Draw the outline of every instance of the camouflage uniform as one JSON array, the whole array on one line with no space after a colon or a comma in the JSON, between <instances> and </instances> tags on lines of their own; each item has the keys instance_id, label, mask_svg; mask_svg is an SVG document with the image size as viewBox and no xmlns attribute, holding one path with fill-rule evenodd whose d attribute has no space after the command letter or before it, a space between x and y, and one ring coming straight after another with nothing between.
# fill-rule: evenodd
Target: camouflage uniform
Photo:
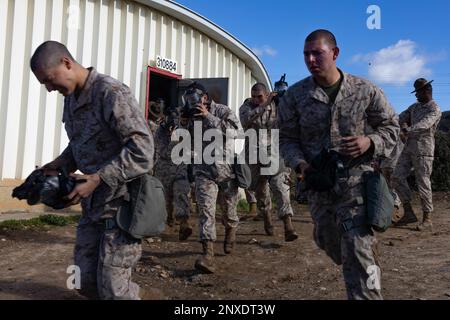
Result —
<instances>
[{"instance_id":1,"label":"camouflage uniform","mask_svg":"<svg viewBox=\"0 0 450 320\"><path fill-rule=\"evenodd\" d=\"M148 125L151 132L154 137L155 135L157 130L160 125L160 124L155 122L155 121L149 119L148 121Z\"/></svg>"},{"instance_id":2,"label":"camouflage uniform","mask_svg":"<svg viewBox=\"0 0 450 320\"><path fill-rule=\"evenodd\" d=\"M394 199L394 205L398 208L400 207L401 203L400 197L398 195L393 186L394 185L393 178L393 173L398 163L399 158L402 153L404 147L404 143L399 139L398 139L393 151L388 158L381 160L380 164L380 168L389 186L392 195Z\"/></svg>"},{"instance_id":3,"label":"camouflage uniform","mask_svg":"<svg viewBox=\"0 0 450 320\"><path fill-rule=\"evenodd\" d=\"M102 299L139 299L139 286L131 281L131 271L141 256L141 242L133 238L114 225L114 216L123 203L127 190L125 182L151 170L154 150L152 137L144 118L139 109L137 102L127 86L108 76L97 73L94 68L89 68L90 72L85 84L77 99L74 94L66 97L64 103L63 121L69 138L69 145L57 159L65 163L65 169L72 173L77 169L86 174L100 174L101 182L91 195L81 201L83 214L78 226L74 255L75 262L81 269L81 293L89 297L96 297L96 293Z\"/></svg>"},{"instance_id":4,"label":"camouflage uniform","mask_svg":"<svg viewBox=\"0 0 450 320\"><path fill-rule=\"evenodd\" d=\"M252 184L250 190L254 191L257 202L258 209L264 214L271 211L272 207L272 203L269 188L269 184L274 195L277 206L278 217L281 219L287 215L293 216L293 211L290 202L290 188L289 183L290 169L284 166L284 162L280 157L279 161L280 167L277 174L268 176L260 174L261 170L261 164L250 164L250 168L252 172ZM259 148L266 148L270 153L270 137L269 130L278 129L277 114L277 108L273 102L268 110L260 106L256 107L251 104L251 99L247 99L239 109L242 126L244 130L255 129L257 133L259 129L268 129L268 140L257 146ZM250 151L249 142L246 140L246 150ZM257 142L260 143L259 137Z\"/></svg>"},{"instance_id":5,"label":"camouflage uniform","mask_svg":"<svg viewBox=\"0 0 450 320\"><path fill-rule=\"evenodd\" d=\"M342 136L366 136L372 140L372 146L359 164L351 167L348 157L342 156L343 160L350 167L348 179L337 182L332 190L324 192L308 191L308 201L314 224L314 239L317 245L328 254L337 265L343 264L343 274L349 299L382 299L381 292L376 286L368 286L370 270L378 266L375 249L377 241L372 229L365 222L365 208L363 200L362 172L374 170L370 165L373 158L389 155L393 148L398 136L399 128L394 112L380 89L366 80L342 72L343 79L334 103L330 104L328 95L315 82L311 76L291 86L281 100L279 107L280 141L281 153L290 168L297 168L302 160L308 163L326 147L338 151Z\"/></svg>"},{"instance_id":6,"label":"camouflage uniform","mask_svg":"<svg viewBox=\"0 0 450 320\"><path fill-rule=\"evenodd\" d=\"M231 166L225 162L209 165L204 163L193 165L193 174L195 178L195 193L197 205L197 210L200 221L200 228L199 233L201 241L216 241L215 217L216 211L216 201L220 204L223 212L222 217L222 223L227 228L237 228L239 220L237 213L238 191L238 186L234 180ZM239 129L239 123L233 111L226 105L216 104L213 100L209 107L209 114L202 120L202 127L203 133L209 129L218 129L225 135L226 129ZM202 139L202 137L193 137L193 127L194 121L189 121L189 129L193 139ZM208 141L203 141L203 151L209 143Z\"/></svg>"},{"instance_id":7,"label":"camouflage uniform","mask_svg":"<svg viewBox=\"0 0 450 320\"><path fill-rule=\"evenodd\" d=\"M171 158L171 154L173 147L178 143L171 140L171 133L164 123L158 127L155 135L156 157L155 168L154 166L155 175L162 183L164 187L167 210L169 215L172 215L173 211L176 219L189 218L190 209L189 196L190 189L191 187L187 175L187 165L182 163L178 165L174 164Z\"/></svg>"},{"instance_id":8,"label":"camouflage uniform","mask_svg":"<svg viewBox=\"0 0 450 320\"><path fill-rule=\"evenodd\" d=\"M246 200L249 204L254 203L256 203L256 199L254 191L248 190L250 189L245 189L245 192Z\"/></svg>"},{"instance_id":9,"label":"camouflage uniform","mask_svg":"<svg viewBox=\"0 0 450 320\"><path fill-rule=\"evenodd\" d=\"M411 168L414 168L416 180L422 205L422 209L424 213L430 213L433 211L431 182L430 179L433 165L435 141L434 136L441 116L441 112L438 105L433 100L427 103L416 103L400 114L400 125L405 123L409 126L407 140L403 151L398 161L397 167L394 172L394 186L404 204L412 201L411 192L406 179L410 174Z\"/></svg>"}]
</instances>

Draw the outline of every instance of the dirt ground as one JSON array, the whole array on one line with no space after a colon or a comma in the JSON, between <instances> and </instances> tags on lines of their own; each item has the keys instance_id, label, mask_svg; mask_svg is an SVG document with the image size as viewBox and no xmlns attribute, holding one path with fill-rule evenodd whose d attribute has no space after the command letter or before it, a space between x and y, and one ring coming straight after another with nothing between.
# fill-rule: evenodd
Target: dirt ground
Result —
<instances>
[{"instance_id":1,"label":"dirt ground","mask_svg":"<svg viewBox=\"0 0 450 320\"><path fill-rule=\"evenodd\" d=\"M217 270L214 275L203 275L194 270L193 265L202 248L197 239L197 231L185 242L178 242L177 227L168 230L158 238L154 238L144 241L142 258L134 273L134 278L142 287L158 287L167 299L346 299L341 270L321 251L317 248L312 239L312 223L306 206L295 204L294 224L300 236L296 242L284 243L281 220L276 222L276 235L270 238L264 234L262 222L244 221L240 225L236 250L233 255L224 255L222 250L224 230L218 223L218 240L215 245ZM435 193L434 233L422 233L414 231L413 227L393 228L379 235L382 269L382 291L385 299L450 299L450 193ZM31 230L11 232L0 231L0 299L83 299L78 294L66 288L67 267L72 264L72 254L75 236L75 225L64 227L52 227L47 230ZM420 206L416 200L414 209L419 212Z\"/></svg>"}]
</instances>

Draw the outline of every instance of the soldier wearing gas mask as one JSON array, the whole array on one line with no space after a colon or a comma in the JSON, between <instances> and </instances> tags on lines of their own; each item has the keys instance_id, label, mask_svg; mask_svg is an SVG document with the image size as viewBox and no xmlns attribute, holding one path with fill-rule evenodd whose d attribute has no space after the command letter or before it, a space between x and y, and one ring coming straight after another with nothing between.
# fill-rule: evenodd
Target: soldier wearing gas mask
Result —
<instances>
[{"instance_id":1,"label":"soldier wearing gas mask","mask_svg":"<svg viewBox=\"0 0 450 320\"><path fill-rule=\"evenodd\" d=\"M173 107L164 109L164 118L155 133L155 160L154 175L161 181L164 187L168 217L167 225L173 226L175 217L180 222L179 237L180 240L186 240L192 233L192 228L189 222L190 211L189 194L191 186L188 179L187 164L181 163L176 165L172 160L171 155L173 147L178 143L171 140L172 133L179 126L179 113L178 109Z\"/></svg>"},{"instance_id":2,"label":"soldier wearing gas mask","mask_svg":"<svg viewBox=\"0 0 450 320\"><path fill-rule=\"evenodd\" d=\"M236 232L239 220L237 213L238 187L234 179L231 165L225 161L217 161L211 165L204 162L199 164L193 163L193 176L195 180L195 192L199 217L200 235L203 251L202 255L195 261L195 268L204 273L211 273L215 272L214 253L214 241L216 241L216 202L222 206L222 222L225 227L224 252L228 254L232 253L235 244ZM190 131L192 139L200 139L204 151L209 143L200 136L195 136L194 129L195 124L201 126L203 133L209 129L218 130L221 135L225 137L227 129L239 130L239 122L234 113L229 107L216 103L210 99L206 89L200 84L195 82L187 88L183 98L185 102L185 106L181 115L181 124Z\"/></svg>"}]
</instances>

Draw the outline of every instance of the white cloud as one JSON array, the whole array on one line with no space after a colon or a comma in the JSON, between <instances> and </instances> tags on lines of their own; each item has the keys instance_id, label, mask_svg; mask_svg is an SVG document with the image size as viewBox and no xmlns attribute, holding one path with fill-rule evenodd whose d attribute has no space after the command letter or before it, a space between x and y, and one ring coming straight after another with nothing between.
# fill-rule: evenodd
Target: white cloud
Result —
<instances>
[{"instance_id":1,"label":"white cloud","mask_svg":"<svg viewBox=\"0 0 450 320\"><path fill-rule=\"evenodd\" d=\"M372 53L366 54L358 54L352 57L351 61L354 63L364 62L368 63L368 73L370 78L378 83L403 85L414 80L419 77L428 77L432 71L425 66L430 60L424 55L422 55L417 52L417 45L414 41L408 40L399 40L397 43L388 47Z\"/></svg>"},{"instance_id":2,"label":"white cloud","mask_svg":"<svg viewBox=\"0 0 450 320\"><path fill-rule=\"evenodd\" d=\"M276 56L278 52L274 49L268 45L264 45L264 46L257 48L259 47L252 48L252 50L257 56L261 57L265 55L272 57Z\"/></svg>"}]
</instances>

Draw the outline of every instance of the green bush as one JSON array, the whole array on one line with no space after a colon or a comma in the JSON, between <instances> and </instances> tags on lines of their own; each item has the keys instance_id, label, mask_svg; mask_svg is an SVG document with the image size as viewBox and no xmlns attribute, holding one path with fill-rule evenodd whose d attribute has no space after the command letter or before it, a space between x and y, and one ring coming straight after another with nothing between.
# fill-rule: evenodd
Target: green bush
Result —
<instances>
[{"instance_id":1,"label":"green bush","mask_svg":"<svg viewBox=\"0 0 450 320\"><path fill-rule=\"evenodd\" d=\"M435 156L433 166L433 171L431 179L432 181L432 187L433 191L450 191L450 132L437 131L435 137Z\"/></svg>"},{"instance_id":2,"label":"green bush","mask_svg":"<svg viewBox=\"0 0 450 320\"><path fill-rule=\"evenodd\" d=\"M243 211L248 212L249 210L249 206L248 202L244 199L240 199L237 205L237 210L239 211Z\"/></svg>"}]
</instances>

